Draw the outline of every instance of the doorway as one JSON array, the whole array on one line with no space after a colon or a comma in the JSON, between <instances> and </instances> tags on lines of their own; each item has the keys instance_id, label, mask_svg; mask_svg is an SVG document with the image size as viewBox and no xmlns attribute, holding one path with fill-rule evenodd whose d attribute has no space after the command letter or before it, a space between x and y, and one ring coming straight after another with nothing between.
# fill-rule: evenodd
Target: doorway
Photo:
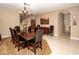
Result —
<instances>
[{"instance_id":1,"label":"doorway","mask_svg":"<svg viewBox=\"0 0 79 59\"><path fill-rule=\"evenodd\" d=\"M71 28L70 23L70 18L71 14L67 11L63 11L59 13L58 16L58 33L59 35L66 34L70 36L70 28L71 30L70 26Z\"/></svg>"}]
</instances>

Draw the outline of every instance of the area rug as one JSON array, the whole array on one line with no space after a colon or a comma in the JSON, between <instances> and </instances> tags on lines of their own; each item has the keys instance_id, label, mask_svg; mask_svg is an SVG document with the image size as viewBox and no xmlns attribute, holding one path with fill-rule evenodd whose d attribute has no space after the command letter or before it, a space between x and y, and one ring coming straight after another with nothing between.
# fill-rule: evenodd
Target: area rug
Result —
<instances>
[{"instance_id":1,"label":"area rug","mask_svg":"<svg viewBox=\"0 0 79 59\"><path fill-rule=\"evenodd\" d=\"M17 47L15 48L16 47L12 44L11 39L12 38L4 38L6 39L2 39L2 41L0 43L0 55L34 55L34 51L33 53L30 49L29 51L27 47L23 49L22 47L18 53L18 48ZM42 51L40 48L36 48L36 55L50 55L51 53L51 51L47 42L45 42L47 41L43 39L42 42Z\"/></svg>"}]
</instances>

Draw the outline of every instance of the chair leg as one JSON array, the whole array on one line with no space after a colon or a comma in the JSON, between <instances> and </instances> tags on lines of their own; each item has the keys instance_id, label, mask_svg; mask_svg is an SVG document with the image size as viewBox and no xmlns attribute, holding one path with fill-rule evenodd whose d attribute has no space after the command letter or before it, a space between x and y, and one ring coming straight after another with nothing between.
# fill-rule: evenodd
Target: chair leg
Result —
<instances>
[{"instance_id":1,"label":"chair leg","mask_svg":"<svg viewBox=\"0 0 79 59\"><path fill-rule=\"evenodd\" d=\"M40 42L40 45L42 51L42 42Z\"/></svg>"},{"instance_id":2,"label":"chair leg","mask_svg":"<svg viewBox=\"0 0 79 59\"><path fill-rule=\"evenodd\" d=\"M18 46L18 53L20 49L20 46Z\"/></svg>"},{"instance_id":3,"label":"chair leg","mask_svg":"<svg viewBox=\"0 0 79 59\"><path fill-rule=\"evenodd\" d=\"M27 45L29 51L29 43L27 41Z\"/></svg>"},{"instance_id":4,"label":"chair leg","mask_svg":"<svg viewBox=\"0 0 79 59\"><path fill-rule=\"evenodd\" d=\"M20 47L19 42L18 44L17 42L18 48L18 53L20 49Z\"/></svg>"},{"instance_id":5,"label":"chair leg","mask_svg":"<svg viewBox=\"0 0 79 59\"><path fill-rule=\"evenodd\" d=\"M34 44L34 53L36 56L36 46Z\"/></svg>"},{"instance_id":6,"label":"chair leg","mask_svg":"<svg viewBox=\"0 0 79 59\"><path fill-rule=\"evenodd\" d=\"M17 42L15 40L15 49L17 46Z\"/></svg>"}]
</instances>

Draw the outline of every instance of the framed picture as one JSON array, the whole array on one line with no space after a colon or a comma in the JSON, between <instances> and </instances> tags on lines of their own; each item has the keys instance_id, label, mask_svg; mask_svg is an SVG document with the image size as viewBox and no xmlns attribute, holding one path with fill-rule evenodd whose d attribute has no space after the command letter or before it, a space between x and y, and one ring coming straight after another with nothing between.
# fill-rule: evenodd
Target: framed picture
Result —
<instances>
[{"instance_id":1,"label":"framed picture","mask_svg":"<svg viewBox=\"0 0 79 59\"><path fill-rule=\"evenodd\" d=\"M49 18L40 18L41 25L42 24L49 24Z\"/></svg>"},{"instance_id":2,"label":"framed picture","mask_svg":"<svg viewBox=\"0 0 79 59\"><path fill-rule=\"evenodd\" d=\"M73 25L77 25L77 16L75 14L73 17Z\"/></svg>"}]
</instances>

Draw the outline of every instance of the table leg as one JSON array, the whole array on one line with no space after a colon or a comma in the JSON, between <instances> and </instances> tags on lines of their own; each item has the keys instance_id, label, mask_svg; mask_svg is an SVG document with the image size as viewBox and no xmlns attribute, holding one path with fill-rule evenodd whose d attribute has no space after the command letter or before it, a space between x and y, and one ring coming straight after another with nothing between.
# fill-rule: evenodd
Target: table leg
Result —
<instances>
[{"instance_id":1,"label":"table leg","mask_svg":"<svg viewBox=\"0 0 79 59\"><path fill-rule=\"evenodd\" d=\"M0 35L0 42L1 40L1 33Z\"/></svg>"}]
</instances>

